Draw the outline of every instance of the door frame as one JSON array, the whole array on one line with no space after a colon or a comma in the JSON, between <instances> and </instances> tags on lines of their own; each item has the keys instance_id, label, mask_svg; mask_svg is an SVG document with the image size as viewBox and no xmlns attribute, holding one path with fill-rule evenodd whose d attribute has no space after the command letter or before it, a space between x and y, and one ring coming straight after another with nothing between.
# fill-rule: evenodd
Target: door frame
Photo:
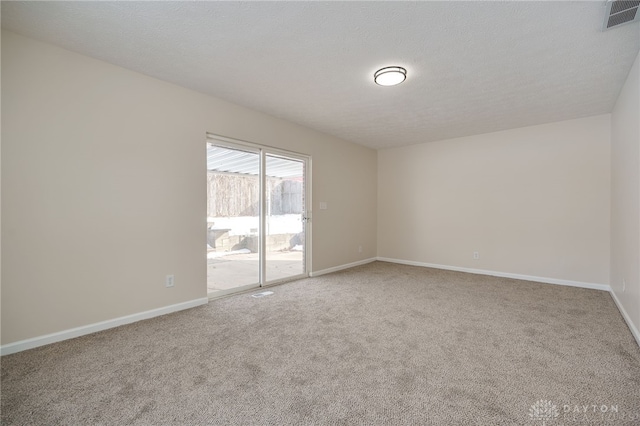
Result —
<instances>
[{"instance_id":1,"label":"door frame","mask_svg":"<svg viewBox=\"0 0 640 426\"><path fill-rule=\"evenodd\" d=\"M213 293L209 298L214 298L262 287L267 287L289 281L308 277L312 267L312 195L311 191L312 187L311 181L312 173L312 157L309 155L286 150L274 147L236 139L207 132L206 143L231 149L242 150L258 153L260 161L259 171L260 189L259 214L259 244L260 248L259 259L259 282L255 285L247 285L220 292ZM266 281L266 218L267 214L266 203L267 196L266 191L266 176L265 171L267 154L288 159L302 161L304 166L304 185L303 216L304 242L303 261L304 273L276 280Z\"/></svg>"}]
</instances>

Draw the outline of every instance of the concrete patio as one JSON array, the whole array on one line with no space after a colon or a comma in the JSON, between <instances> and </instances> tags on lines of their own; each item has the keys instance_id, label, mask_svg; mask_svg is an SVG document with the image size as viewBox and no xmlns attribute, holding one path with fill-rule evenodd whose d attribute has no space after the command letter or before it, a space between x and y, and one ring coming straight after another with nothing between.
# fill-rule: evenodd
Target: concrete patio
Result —
<instances>
[{"instance_id":1,"label":"concrete patio","mask_svg":"<svg viewBox=\"0 0 640 426\"><path fill-rule=\"evenodd\" d=\"M221 291L258 283L258 274L259 262L258 253L243 253L241 254L234 254L207 260L207 283L208 293L211 295ZM303 260L303 251L284 251L267 253L267 260L266 277L267 281L273 281L304 273Z\"/></svg>"}]
</instances>

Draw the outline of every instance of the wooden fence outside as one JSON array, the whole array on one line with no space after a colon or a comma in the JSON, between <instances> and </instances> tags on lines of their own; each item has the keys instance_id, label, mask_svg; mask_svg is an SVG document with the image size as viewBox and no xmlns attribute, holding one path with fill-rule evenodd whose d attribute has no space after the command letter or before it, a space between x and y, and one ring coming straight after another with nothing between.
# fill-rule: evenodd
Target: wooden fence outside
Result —
<instances>
[{"instance_id":1,"label":"wooden fence outside","mask_svg":"<svg viewBox=\"0 0 640 426\"><path fill-rule=\"evenodd\" d=\"M207 172L207 217L224 217L259 216L259 176L212 172ZM303 181L271 177L267 177L266 181L268 198L268 212L272 215L299 214L303 212Z\"/></svg>"}]
</instances>

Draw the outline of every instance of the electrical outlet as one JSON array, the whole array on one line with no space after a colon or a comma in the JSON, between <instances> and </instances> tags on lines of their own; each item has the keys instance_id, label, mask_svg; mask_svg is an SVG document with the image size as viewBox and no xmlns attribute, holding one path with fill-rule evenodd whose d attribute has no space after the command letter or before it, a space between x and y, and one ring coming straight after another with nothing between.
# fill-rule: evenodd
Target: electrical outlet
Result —
<instances>
[{"instance_id":1,"label":"electrical outlet","mask_svg":"<svg viewBox=\"0 0 640 426\"><path fill-rule=\"evenodd\" d=\"M626 282L624 278L622 280L622 292L624 293L626 289Z\"/></svg>"},{"instance_id":2,"label":"electrical outlet","mask_svg":"<svg viewBox=\"0 0 640 426\"><path fill-rule=\"evenodd\" d=\"M169 288L170 287L174 287L174 275L166 275L165 282L165 287Z\"/></svg>"},{"instance_id":3,"label":"electrical outlet","mask_svg":"<svg viewBox=\"0 0 640 426\"><path fill-rule=\"evenodd\" d=\"M474 251L473 254L473 259L477 260L478 258L479 260L479 253L478 251Z\"/></svg>"},{"instance_id":4,"label":"electrical outlet","mask_svg":"<svg viewBox=\"0 0 640 426\"><path fill-rule=\"evenodd\" d=\"M358 252L361 253L362 253L363 249L362 250L362 245L359 245L358 248Z\"/></svg>"}]
</instances>

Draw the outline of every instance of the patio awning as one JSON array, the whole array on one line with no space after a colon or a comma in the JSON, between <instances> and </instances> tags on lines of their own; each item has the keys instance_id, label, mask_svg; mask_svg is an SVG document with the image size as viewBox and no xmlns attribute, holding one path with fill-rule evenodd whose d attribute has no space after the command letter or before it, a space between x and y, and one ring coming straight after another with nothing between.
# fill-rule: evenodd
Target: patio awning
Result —
<instances>
[{"instance_id":1,"label":"patio awning","mask_svg":"<svg viewBox=\"0 0 640 426\"><path fill-rule=\"evenodd\" d=\"M255 175L259 175L259 155L255 153L221 147L207 144L207 167L208 171L213 171L242 174ZM275 157L267 155L265 159L266 163L266 176L282 178L290 178L297 177L302 178L303 174L303 162L294 160Z\"/></svg>"}]
</instances>

